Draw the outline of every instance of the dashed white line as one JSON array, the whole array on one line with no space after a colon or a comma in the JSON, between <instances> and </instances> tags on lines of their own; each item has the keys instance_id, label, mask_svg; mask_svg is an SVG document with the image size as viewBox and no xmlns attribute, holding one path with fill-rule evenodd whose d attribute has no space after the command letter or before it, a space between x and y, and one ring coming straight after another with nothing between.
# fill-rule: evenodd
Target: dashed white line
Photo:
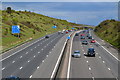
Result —
<instances>
[{"instance_id":1,"label":"dashed white line","mask_svg":"<svg viewBox=\"0 0 120 80\"><path fill-rule=\"evenodd\" d=\"M89 69L90 70L91 70L90 66Z\"/></svg>"},{"instance_id":2,"label":"dashed white line","mask_svg":"<svg viewBox=\"0 0 120 80\"><path fill-rule=\"evenodd\" d=\"M32 48L31 51L33 50Z\"/></svg>"},{"instance_id":3,"label":"dashed white line","mask_svg":"<svg viewBox=\"0 0 120 80\"><path fill-rule=\"evenodd\" d=\"M48 55L45 56L48 57Z\"/></svg>"},{"instance_id":4,"label":"dashed white line","mask_svg":"<svg viewBox=\"0 0 120 80\"><path fill-rule=\"evenodd\" d=\"M111 70L109 67L108 70Z\"/></svg>"},{"instance_id":5,"label":"dashed white line","mask_svg":"<svg viewBox=\"0 0 120 80\"><path fill-rule=\"evenodd\" d=\"M96 54L98 54L97 52Z\"/></svg>"},{"instance_id":6,"label":"dashed white line","mask_svg":"<svg viewBox=\"0 0 120 80\"><path fill-rule=\"evenodd\" d=\"M36 48L36 47L35 46L35 48Z\"/></svg>"},{"instance_id":7,"label":"dashed white line","mask_svg":"<svg viewBox=\"0 0 120 80\"><path fill-rule=\"evenodd\" d=\"M81 50L84 51L84 49Z\"/></svg>"},{"instance_id":8,"label":"dashed white line","mask_svg":"<svg viewBox=\"0 0 120 80\"><path fill-rule=\"evenodd\" d=\"M28 54L28 52L25 53Z\"/></svg>"},{"instance_id":9,"label":"dashed white line","mask_svg":"<svg viewBox=\"0 0 120 80\"><path fill-rule=\"evenodd\" d=\"M39 51L38 53L40 53Z\"/></svg>"},{"instance_id":10,"label":"dashed white line","mask_svg":"<svg viewBox=\"0 0 120 80\"><path fill-rule=\"evenodd\" d=\"M44 48L40 49L43 50L43 49Z\"/></svg>"},{"instance_id":11,"label":"dashed white line","mask_svg":"<svg viewBox=\"0 0 120 80\"><path fill-rule=\"evenodd\" d=\"M22 58L22 56L19 57Z\"/></svg>"},{"instance_id":12,"label":"dashed white line","mask_svg":"<svg viewBox=\"0 0 120 80\"><path fill-rule=\"evenodd\" d=\"M28 78L32 78L32 74L31 76Z\"/></svg>"},{"instance_id":13,"label":"dashed white line","mask_svg":"<svg viewBox=\"0 0 120 80\"><path fill-rule=\"evenodd\" d=\"M89 62L87 61L86 61L87 63Z\"/></svg>"},{"instance_id":14,"label":"dashed white line","mask_svg":"<svg viewBox=\"0 0 120 80\"><path fill-rule=\"evenodd\" d=\"M41 61L44 62L44 61L45 60Z\"/></svg>"},{"instance_id":15,"label":"dashed white line","mask_svg":"<svg viewBox=\"0 0 120 80\"><path fill-rule=\"evenodd\" d=\"M101 56L98 57L101 58Z\"/></svg>"},{"instance_id":16,"label":"dashed white line","mask_svg":"<svg viewBox=\"0 0 120 80\"><path fill-rule=\"evenodd\" d=\"M34 58L36 57L35 55Z\"/></svg>"},{"instance_id":17,"label":"dashed white line","mask_svg":"<svg viewBox=\"0 0 120 80\"><path fill-rule=\"evenodd\" d=\"M4 68L6 67L2 68L2 70L6 69Z\"/></svg>"},{"instance_id":18,"label":"dashed white line","mask_svg":"<svg viewBox=\"0 0 120 80\"><path fill-rule=\"evenodd\" d=\"M18 68L20 69L24 68L22 67Z\"/></svg>"},{"instance_id":19,"label":"dashed white line","mask_svg":"<svg viewBox=\"0 0 120 80\"><path fill-rule=\"evenodd\" d=\"M39 69L39 66L36 68Z\"/></svg>"},{"instance_id":20,"label":"dashed white line","mask_svg":"<svg viewBox=\"0 0 120 80\"><path fill-rule=\"evenodd\" d=\"M12 63L15 63L15 61L12 61Z\"/></svg>"},{"instance_id":21,"label":"dashed white line","mask_svg":"<svg viewBox=\"0 0 120 80\"><path fill-rule=\"evenodd\" d=\"M51 53L50 51L49 53Z\"/></svg>"},{"instance_id":22,"label":"dashed white line","mask_svg":"<svg viewBox=\"0 0 120 80\"><path fill-rule=\"evenodd\" d=\"M28 64L30 61L31 60L28 60Z\"/></svg>"},{"instance_id":23,"label":"dashed white line","mask_svg":"<svg viewBox=\"0 0 120 80\"><path fill-rule=\"evenodd\" d=\"M105 63L105 61L102 62Z\"/></svg>"}]
</instances>

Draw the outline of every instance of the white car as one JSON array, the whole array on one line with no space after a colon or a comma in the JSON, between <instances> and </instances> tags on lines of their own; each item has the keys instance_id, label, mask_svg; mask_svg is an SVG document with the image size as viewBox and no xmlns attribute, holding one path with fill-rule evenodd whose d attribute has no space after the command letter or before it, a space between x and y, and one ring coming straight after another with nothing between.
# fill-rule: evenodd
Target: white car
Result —
<instances>
[{"instance_id":1,"label":"white car","mask_svg":"<svg viewBox=\"0 0 120 80\"><path fill-rule=\"evenodd\" d=\"M79 50L75 50L73 54L72 53L72 57L79 58L81 57L80 51Z\"/></svg>"}]
</instances>

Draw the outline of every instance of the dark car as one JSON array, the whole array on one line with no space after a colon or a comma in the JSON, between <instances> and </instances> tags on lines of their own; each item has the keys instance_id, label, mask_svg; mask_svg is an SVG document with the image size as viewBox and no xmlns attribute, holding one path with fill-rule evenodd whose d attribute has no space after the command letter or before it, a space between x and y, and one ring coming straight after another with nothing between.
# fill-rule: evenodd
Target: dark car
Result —
<instances>
[{"instance_id":1,"label":"dark car","mask_svg":"<svg viewBox=\"0 0 120 80\"><path fill-rule=\"evenodd\" d=\"M95 52L94 48L88 48L87 55L88 56L94 56L95 58Z\"/></svg>"},{"instance_id":2,"label":"dark car","mask_svg":"<svg viewBox=\"0 0 120 80\"><path fill-rule=\"evenodd\" d=\"M92 36L89 36L88 39L92 39Z\"/></svg>"},{"instance_id":3,"label":"dark car","mask_svg":"<svg viewBox=\"0 0 120 80\"><path fill-rule=\"evenodd\" d=\"M89 43L85 40L81 42L83 43L82 44L88 45L87 44Z\"/></svg>"},{"instance_id":4,"label":"dark car","mask_svg":"<svg viewBox=\"0 0 120 80\"><path fill-rule=\"evenodd\" d=\"M48 34L47 36L46 34L45 38L49 38Z\"/></svg>"},{"instance_id":5,"label":"dark car","mask_svg":"<svg viewBox=\"0 0 120 80\"><path fill-rule=\"evenodd\" d=\"M76 32L75 36L79 36L78 32L77 34Z\"/></svg>"},{"instance_id":6,"label":"dark car","mask_svg":"<svg viewBox=\"0 0 120 80\"><path fill-rule=\"evenodd\" d=\"M5 78L5 80L20 80L20 78L15 76L12 76Z\"/></svg>"},{"instance_id":7,"label":"dark car","mask_svg":"<svg viewBox=\"0 0 120 80\"><path fill-rule=\"evenodd\" d=\"M85 39L85 37L83 36L81 36L81 39Z\"/></svg>"}]
</instances>

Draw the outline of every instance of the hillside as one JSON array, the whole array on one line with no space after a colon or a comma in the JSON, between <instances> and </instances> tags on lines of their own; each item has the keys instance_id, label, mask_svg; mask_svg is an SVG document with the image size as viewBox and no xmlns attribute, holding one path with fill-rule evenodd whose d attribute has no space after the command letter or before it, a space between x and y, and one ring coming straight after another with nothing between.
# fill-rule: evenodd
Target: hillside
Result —
<instances>
[{"instance_id":1,"label":"hillside","mask_svg":"<svg viewBox=\"0 0 120 80\"><path fill-rule=\"evenodd\" d=\"M18 11L12 10L11 13L8 13L8 12L4 10L3 12L2 10L2 45L3 49L5 49L11 47L15 45L31 39L36 39L45 35L48 34L61 30L66 29L71 29L74 25L78 26L78 24L71 23L66 21L66 20L57 19L46 16L39 14L28 11ZM20 37L19 39L17 35L18 34L12 34L11 31L11 26L13 25L19 25L21 30ZM58 28L54 29L51 27L53 26L56 25L57 27Z\"/></svg>"},{"instance_id":2,"label":"hillside","mask_svg":"<svg viewBox=\"0 0 120 80\"><path fill-rule=\"evenodd\" d=\"M120 39L120 35L119 37L120 33L120 21L116 21L112 19L110 20L106 20L102 22L96 27L94 31L95 31L96 34L103 39L116 47L120 49L120 41L119 43Z\"/></svg>"}]
</instances>

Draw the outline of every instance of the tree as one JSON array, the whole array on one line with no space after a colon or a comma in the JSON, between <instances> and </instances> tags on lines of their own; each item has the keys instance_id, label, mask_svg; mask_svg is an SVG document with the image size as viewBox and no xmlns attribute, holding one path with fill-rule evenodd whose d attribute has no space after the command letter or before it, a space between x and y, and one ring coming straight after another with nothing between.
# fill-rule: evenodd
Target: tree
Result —
<instances>
[{"instance_id":1,"label":"tree","mask_svg":"<svg viewBox=\"0 0 120 80\"><path fill-rule=\"evenodd\" d=\"M12 10L11 12L11 7L7 7L7 13L11 14Z\"/></svg>"}]
</instances>

